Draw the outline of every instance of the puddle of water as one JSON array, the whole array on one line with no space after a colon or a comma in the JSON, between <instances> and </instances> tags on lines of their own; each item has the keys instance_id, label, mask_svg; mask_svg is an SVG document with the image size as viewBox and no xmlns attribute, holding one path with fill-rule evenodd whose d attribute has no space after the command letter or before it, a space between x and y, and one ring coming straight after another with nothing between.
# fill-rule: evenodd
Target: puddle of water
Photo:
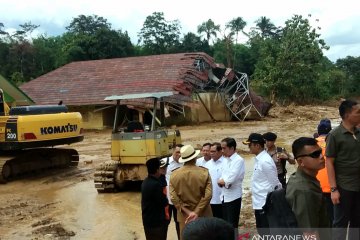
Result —
<instances>
[{"instance_id":1,"label":"puddle of water","mask_svg":"<svg viewBox=\"0 0 360 240\"><path fill-rule=\"evenodd\" d=\"M93 185L93 181L82 182L72 187L63 189L56 191L54 198L61 202L61 208L58 212L59 217L67 229L75 231L77 235L70 239L122 239L126 240L135 239L139 240L145 238L143 231L141 212L141 195L139 191L115 193L103 194L98 194ZM174 239L175 235L174 226L170 225L168 235L168 239Z\"/></svg>"},{"instance_id":2,"label":"puddle of water","mask_svg":"<svg viewBox=\"0 0 360 240\"><path fill-rule=\"evenodd\" d=\"M72 187L60 189L54 192L48 191L42 193L48 197L53 197L53 201L59 201L60 203L56 215L69 230L73 230L77 234L71 239L135 239L135 235L130 232L138 232L142 230L140 205L140 198L139 194L130 192L126 193L108 194L98 194L93 185L93 181L89 181L79 183Z\"/></svg>"}]
</instances>

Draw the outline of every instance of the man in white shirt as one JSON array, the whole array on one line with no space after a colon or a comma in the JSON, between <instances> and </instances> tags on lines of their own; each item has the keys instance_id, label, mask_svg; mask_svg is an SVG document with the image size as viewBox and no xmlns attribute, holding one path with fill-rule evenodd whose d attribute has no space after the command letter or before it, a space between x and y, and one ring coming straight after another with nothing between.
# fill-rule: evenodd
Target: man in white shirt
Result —
<instances>
[{"instance_id":1,"label":"man in white shirt","mask_svg":"<svg viewBox=\"0 0 360 240\"><path fill-rule=\"evenodd\" d=\"M222 209L222 203L220 198L221 194L221 189L218 185L217 182L220 177L221 179L222 169L222 165L224 161L222 151L221 144L217 142L216 142L212 144L210 148L210 152L211 160L207 161L205 165L205 168L207 168L211 177L212 183L212 198L210 202L210 204L213 214L213 216L219 218L223 218Z\"/></svg>"},{"instance_id":2,"label":"man in white shirt","mask_svg":"<svg viewBox=\"0 0 360 240\"><path fill-rule=\"evenodd\" d=\"M211 160L210 151L211 143L206 142L208 143L203 144L201 151L201 153L202 157L197 159L196 162L196 166L204 167L206 163L210 160Z\"/></svg>"},{"instance_id":3,"label":"man in white shirt","mask_svg":"<svg viewBox=\"0 0 360 240\"><path fill-rule=\"evenodd\" d=\"M170 181L170 177L173 171L183 166L183 163L179 163L179 158L181 157L180 150L183 145L181 144L177 144L173 150L173 155L170 157L168 162L169 164L167 168L166 174L167 188L167 196L169 203L169 212L170 222L171 220L172 215L173 216L176 228L178 239L180 239L180 229L179 222L177 222L177 211L175 207L171 201L169 187Z\"/></svg>"},{"instance_id":4,"label":"man in white shirt","mask_svg":"<svg viewBox=\"0 0 360 240\"><path fill-rule=\"evenodd\" d=\"M275 164L273 160L270 155L266 152L264 147L265 141L262 135L257 133L251 133L246 141L242 142L248 146L251 153L256 155L255 160L254 169L252 179L252 203L255 213L256 225L259 235L269 234L269 224L265 212L262 207L265 205L267 194L278 188L283 188L278 178L277 169Z\"/></svg>"},{"instance_id":5,"label":"man in white shirt","mask_svg":"<svg viewBox=\"0 0 360 240\"><path fill-rule=\"evenodd\" d=\"M244 178L245 172L245 166L244 159L240 155L236 153L236 143L235 139L227 137L221 141L221 145L223 153L224 158L223 169L221 177L218 181L218 185L222 188L222 192L220 198L222 202L223 214L223 219L230 223L234 228L238 228L238 225L240 214L242 195L242 183Z\"/></svg>"}]
</instances>

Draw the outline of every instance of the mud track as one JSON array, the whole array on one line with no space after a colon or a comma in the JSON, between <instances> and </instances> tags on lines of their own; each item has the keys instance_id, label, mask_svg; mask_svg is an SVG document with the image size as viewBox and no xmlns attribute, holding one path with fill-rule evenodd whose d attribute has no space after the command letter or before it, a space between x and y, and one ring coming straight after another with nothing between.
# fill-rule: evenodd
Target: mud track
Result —
<instances>
[{"instance_id":1,"label":"mud track","mask_svg":"<svg viewBox=\"0 0 360 240\"><path fill-rule=\"evenodd\" d=\"M102 162L110 159L110 130L102 131L87 131L83 142L72 145L80 154L79 166L75 168L53 170L21 176L5 185L0 185L0 239L125 239L145 239L142 226L141 217L139 184L134 184L128 192L98 195L93 185L93 174L95 167ZM240 228L254 227L254 218L251 206L250 188L250 182L252 171L252 156L248 154L248 148L240 143L252 132L263 133L267 131L275 131L278 135L278 144L283 146L289 150L292 142L295 138L302 136L312 136L320 119L326 117L338 123L338 113L336 107L320 106L306 106L300 107L290 106L286 108L278 107L271 109L269 116L260 121L206 123L198 126L185 126L180 128L184 143L200 147L202 143L218 141L227 136L234 137L238 142L238 151L246 160L246 171L244 183L244 193L240 221ZM175 239L175 232L173 222L169 228L168 239ZM289 172L294 171L296 167L288 167Z\"/></svg>"}]
</instances>

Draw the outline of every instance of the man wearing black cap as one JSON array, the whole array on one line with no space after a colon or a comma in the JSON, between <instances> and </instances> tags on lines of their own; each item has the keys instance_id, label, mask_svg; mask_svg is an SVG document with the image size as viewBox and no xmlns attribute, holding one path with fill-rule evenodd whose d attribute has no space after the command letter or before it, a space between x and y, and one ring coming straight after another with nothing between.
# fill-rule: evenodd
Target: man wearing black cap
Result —
<instances>
[{"instance_id":1,"label":"man wearing black cap","mask_svg":"<svg viewBox=\"0 0 360 240\"><path fill-rule=\"evenodd\" d=\"M165 213L165 207L169 204L166 196L163 192L163 188L159 179L160 175L160 162L158 158L154 158L147 161L146 164L148 172L148 176L143 182L141 186L141 191L142 199L141 197L142 217L145 234L147 240L166 240L166 235L167 225Z\"/></svg>"},{"instance_id":2,"label":"man wearing black cap","mask_svg":"<svg viewBox=\"0 0 360 240\"><path fill-rule=\"evenodd\" d=\"M266 150L272 158L275 163L277 171L279 181L281 182L283 188L287 187L286 186L286 162L288 162L291 164L295 164L295 160L294 159L285 149L285 148L275 146L275 142L278 136L274 133L272 132L268 132L262 135L266 142Z\"/></svg>"},{"instance_id":3,"label":"man wearing black cap","mask_svg":"<svg viewBox=\"0 0 360 240\"><path fill-rule=\"evenodd\" d=\"M262 135L257 133L251 133L246 141L242 142L248 146L251 153L256 155L255 160L254 169L252 179L252 202L253 208L255 212L256 224L257 230L260 235L268 234L269 225L263 206L265 205L267 194L281 187L281 183L279 181L277 177L277 172L276 167L274 162L268 153L264 149L265 141Z\"/></svg>"}]
</instances>

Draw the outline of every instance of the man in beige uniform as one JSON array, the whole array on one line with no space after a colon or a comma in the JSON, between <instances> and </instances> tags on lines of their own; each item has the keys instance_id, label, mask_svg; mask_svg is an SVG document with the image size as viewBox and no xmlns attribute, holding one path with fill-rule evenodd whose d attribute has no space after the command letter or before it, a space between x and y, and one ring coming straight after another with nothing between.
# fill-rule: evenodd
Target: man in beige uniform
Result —
<instances>
[{"instance_id":1,"label":"man in beige uniform","mask_svg":"<svg viewBox=\"0 0 360 240\"><path fill-rule=\"evenodd\" d=\"M212 196L212 185L210 176L208 170L205 168L196 166L196 157L199 155L200 151L195 149L190 145L185 145L180 149L181 157L178 163L184 163L184 166L174 171L171 176L170 181L170 196L172 201L178 212L177 219L180 224L180 239L182 239L182 231L186 223L188 223L200 217L211 217L212 213L210 205L210 201Z\"/></svg>"}]
</instances>

